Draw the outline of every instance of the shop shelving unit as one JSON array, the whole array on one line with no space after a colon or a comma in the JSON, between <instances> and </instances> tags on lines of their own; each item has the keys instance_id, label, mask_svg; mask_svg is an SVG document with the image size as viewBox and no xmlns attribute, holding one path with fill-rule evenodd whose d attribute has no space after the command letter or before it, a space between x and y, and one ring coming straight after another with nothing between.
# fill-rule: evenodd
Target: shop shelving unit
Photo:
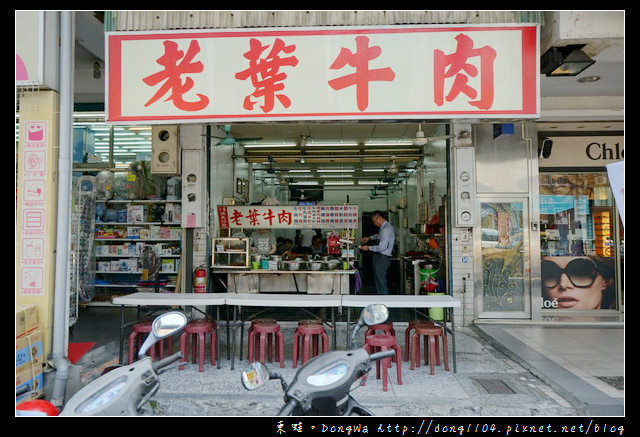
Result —
<instances>
[{"instance_id":1,"label":"shop shelving unit","mask_svg":"<svg viewBox=\"0 0 640 437\"><path fill-rule=\"evenodd\" d=\"M95 296L90 305L110 305L111 297L138 291L169 292L175 291L180 265L182 250L182 232L180 220L180 200L97 200L103 207L102 219L95 222L94 250L95 264ZM139 260L145 246L152 246L159 261L159 266L155 281L146 281ZM116 210L116 214L105 212L110 209Z\"/></svg>"},{"instance_id":2,"label":"shop shelving unit","mask_svg":"<svg viewBox=\"0 0 640 437\"><path fill-rule=\"evenodd\" d=\"M249 238L212 238L212 268L224 268L247 269L249 266L250 255L249 250Z\"/></svg>"}]
</instances>

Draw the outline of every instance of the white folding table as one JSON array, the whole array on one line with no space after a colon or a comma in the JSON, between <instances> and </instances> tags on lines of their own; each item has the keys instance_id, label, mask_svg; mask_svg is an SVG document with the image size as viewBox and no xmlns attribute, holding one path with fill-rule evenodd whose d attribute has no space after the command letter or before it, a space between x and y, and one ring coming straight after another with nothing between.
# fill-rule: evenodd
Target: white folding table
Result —
<instances>
[{"instance_id":1,"label":"white folding table","mask_svg":"<svg viewBox=\"0 0 640 437\"><path fill-rule=\"evenodd\" d=\"M442 324L435 320L435 323L443 327L443 329L451 335L452 341L453 369L456 373L455 325L453 308L460 307L460 302L449 295L344 295L342 298L342 306L347 307L347 342L349 342L350 336L350 307L365 307L370 304L380 303L385 305L390 308L413 308L421 315L428 318L428 316L418 311L417 308L444 308L447 313ZM451 320L451 329L447 325L447 320ZM347 348L351 347L347 343Z\"/></svg>"},{"instance_id":2,"label":"white folding table","mask_svg":"<svg viewBox=\"0 0 640 437\"><path fill-rule=\"evenodd\" d=\"M328 294L324 295L314 294L276 294L272 293L266 294L234 293L228 293L226 296L226 304L234 307L234 315L232 327L231 356L231 369L234 370L235 348L236 330L238 326L237 321L237 310L240 309L240 315L244 306L267 307L290 307L302 309L318 307L323 308L331 308L332 318L333 346L336 347L336 337L335 308L341 306L342 300L342 295L336 294ZM242 328L243 322L241 316L240 327Z\"/></svg>"},{"instance_id":3,"label":"white folding table","mask_svg":"<svg viewBox=\"0 0 640 437\"><path fill-rule=\"evenodd\" d=\"M198 306L216 306L217 314L217 326L219 326L220 317L219 312L219 307L226 304L226 293L165 293L143 292L137 292L127 295L120 296L112 298L112 303L121 306L121 321L120 344L120 350L119 361L123 364L123 356L124 334L125 328L128 324L125 321L125 307L128 306ZM216 347L219 352L220 337L218 334ZM220 361L218 358L217 363L218 368L220 368Z\"/></svg>"}]
</instances>

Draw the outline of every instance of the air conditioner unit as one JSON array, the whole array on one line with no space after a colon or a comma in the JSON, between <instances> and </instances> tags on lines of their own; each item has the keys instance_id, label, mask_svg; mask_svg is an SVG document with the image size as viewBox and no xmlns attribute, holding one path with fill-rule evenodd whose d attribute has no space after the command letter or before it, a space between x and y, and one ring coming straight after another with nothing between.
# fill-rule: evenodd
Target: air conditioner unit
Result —
<instances>
[{"instance_id":1,"label":"air conditioner unit","mask_svg":"<svg viewBox=\"0 0 640 437\"><path fill-rule=\"evenodd\" d=\"M152 127L152 145L151 168L151 172L155 174L170 175L180 175L179 130L178 125L158 125Z\"/></svg>"}]
</instances>

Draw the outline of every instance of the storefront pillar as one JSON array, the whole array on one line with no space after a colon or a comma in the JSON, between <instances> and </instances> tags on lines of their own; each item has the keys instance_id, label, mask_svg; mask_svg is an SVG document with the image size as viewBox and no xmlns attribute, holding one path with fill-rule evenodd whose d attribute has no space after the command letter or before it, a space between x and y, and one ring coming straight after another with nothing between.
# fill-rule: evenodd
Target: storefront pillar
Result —
<instances>
[{"instance_id":1,"label":"storefront pillar","mask_svg":"<svg viewBox=\"0 0 640 437\"><path fill-rule=\"evenodd\" d=\"M18 238L16 246L16 304L32 304L37 306L38 320L38 328L43 332L44 351L45 357L51 352L52 336L56 250L56 214L58 174L58 122L59 94L54 91L27 92L20 97L20 141L16 187L16 234Z\"/></svg>"}]
</instances>

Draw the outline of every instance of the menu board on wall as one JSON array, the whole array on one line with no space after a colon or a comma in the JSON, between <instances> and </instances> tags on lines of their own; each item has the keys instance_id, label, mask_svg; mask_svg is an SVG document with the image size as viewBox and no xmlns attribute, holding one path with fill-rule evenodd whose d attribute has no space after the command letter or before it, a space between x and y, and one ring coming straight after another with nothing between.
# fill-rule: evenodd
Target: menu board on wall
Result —
<instances>
[{"instance_id":1,"label":"menu board on wall","mask_svg":"<svg viewBox=\"0 0 640 437\"><path fill-rule=\"evenodd\" d=\"M246 206L224 205L218 205L217 209L218 213L219 227L223 229L232 228L243 228L247 229L264 228L279 229L288 228L292 229L309 228L332 229L357 228L359 219L359 209L357 205L268 205L252 205Z\"/></svg>"}]
</instances>

